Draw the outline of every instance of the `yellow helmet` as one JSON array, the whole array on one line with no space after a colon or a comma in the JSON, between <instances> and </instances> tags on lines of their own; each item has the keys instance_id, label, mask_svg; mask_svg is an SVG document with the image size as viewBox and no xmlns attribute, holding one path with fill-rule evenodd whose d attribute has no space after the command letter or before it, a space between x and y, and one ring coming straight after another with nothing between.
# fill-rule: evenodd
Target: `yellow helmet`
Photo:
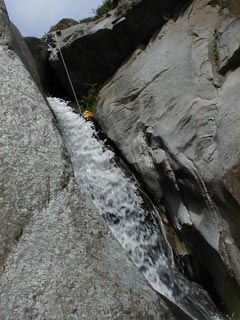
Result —
<instances>
[{"instance_id":1,"label":"yellow helmet","mask_svg":"<svg viewBox=\"0 0 240 320\"><path fill-rule=\"evenodd\" d=\"M93 112L89 111L86 110L83 114L84 115L82 115L85 120L92 120L94 117Z\"/></svg>"}]
</instances>

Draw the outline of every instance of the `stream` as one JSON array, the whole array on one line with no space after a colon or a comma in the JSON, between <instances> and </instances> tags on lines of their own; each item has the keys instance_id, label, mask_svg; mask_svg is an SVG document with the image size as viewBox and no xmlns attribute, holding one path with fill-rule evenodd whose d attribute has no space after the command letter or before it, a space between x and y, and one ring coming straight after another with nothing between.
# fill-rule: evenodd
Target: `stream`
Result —
<instances>
[{"instance_id":1,"label":"stream","mask_svg":"<svg viewBox=\"0 0 240 320\"><path fill-rule=\"evenodd\" d=\"M104 219L115 237L127 253L129 257L146 279L155 291L159 293L172 303L191 319L201 320L222 319L212 303L207 299L206 295L200 287L186 279L179 270L175 267L172 250L166 238L163 226L158 211L152 206L146 205L140 186L134 177L126 173L124 169L117 165L115 153L105 145L103 141L99 140L92 123L86 121L78 115L68 106L66 101L55 98L47 98L57 119L60 130L64 138L72 163L76 179L80 189L89 197L100 214Z\"/></svg>"}]
</instances>

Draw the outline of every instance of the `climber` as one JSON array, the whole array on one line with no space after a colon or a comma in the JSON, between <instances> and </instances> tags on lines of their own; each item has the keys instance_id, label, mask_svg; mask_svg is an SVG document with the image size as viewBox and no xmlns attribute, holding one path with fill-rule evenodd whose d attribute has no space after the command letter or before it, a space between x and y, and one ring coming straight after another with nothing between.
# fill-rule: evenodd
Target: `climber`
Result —
<instances>
[{"instance_id":1,"label":"climber","mask_svg":"<svg viewBox=\"0 0 240 320\"><path fill-rule=\"evenodd\" d=\"M46 40L45 41L47 42L48 46L48 51L52 51L52 49L56 47L56 43L55 45L56 42L53 38L51 33L50 32L47 36Z\"/></svg>"},{"instance_id":2,"label":"climber","mask_svg":"<svg viewBox=\"0 0 240 320\"><path fill-rule=\"evenodd\" d=\"M122 157L119 151L112 140L108 137L106 135L103 131L100 125L96 119L95 120L94 115L92 111L89 111L87 110L83 112L82 117L88 122L90 122L94 129L93 136L98 140L102 141L104 145L116 155L117 155L116 159L115 159L117 163L123 162L123 160L121 160Z\"/></svg>"},{"instance_id":3,"label":"climber","mask_svg":"<svg viewBox=\"0 0 240 320\"><path fill-rule=\"evenodd\" d=\"M85 111L84 111L83 115L82 115L85 120L88 121L93 121L94 119L94 117L93 112L87 110Z\"/></svg>"},{"instance_id":4,"label":"climber","mask_svg":"<svg viewBox=\"0 0 240 320\"><path fill-rule=\"evenodd\" d=\"M107 138L103 132L99 124L95 118L93 112L87 110L83 112L82 116L84 120L91 123L95 130L94 136L98 139L104 141L108 140L107 139Z\"/></svg>"}]
</instances>

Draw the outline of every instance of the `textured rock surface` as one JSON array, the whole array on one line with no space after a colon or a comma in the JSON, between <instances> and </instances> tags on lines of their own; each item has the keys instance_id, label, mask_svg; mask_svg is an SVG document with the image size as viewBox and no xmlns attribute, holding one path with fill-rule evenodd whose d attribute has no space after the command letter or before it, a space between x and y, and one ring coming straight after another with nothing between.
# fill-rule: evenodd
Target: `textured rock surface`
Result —
<instances>
[{"instance_id":1,"label":"textured rock surface","mask_svg":"<svg viewBox=\"0 0 240 320\"><path fill-rule=\"evenodd\" d=\"M239 207L239 163L240 155L239 140L240 136L239 83L239 69L228 72L225 78L218 75L219 61L230 59L236 49L232 39L238 39L240 34L236 32L239 21L232 23L224 12L219 13L219 7L206 0L198 0L176 21L170 20L160 33L154 37L145 50L137 50L128 62L120 68L113 78L105 85L100 94L101 98L97 108L97 117L109 137L114 140L128 160L139 173L158 203L164 203L175 226L184 237L198 262L207 272L213 282L212 285L231 313L235 312L236 319L240 318L239 300L240 296L239 283L239 252L240 242L238 228L240 222ZM227 59L218 49L225 40L228 44ZM231 37L225 36L224 32L230 28L234 33ZM218 29L222 30L218 39L216 36Z\"/></svg>"},{"instance_id":2,"label":"textured rock surface","mask_svg":"<svg viewBox=\"0 0 240 320\"><path fill-rule=\"evenodd\" d=\"M58 30L63 30L70 27L78 24L79 23L75 20L70 18L64 18L62 19L55 25L50 28L49 32L54 32Z\"/></svg>"},{"instance_id":3,"label":"textured rock surface","mask_svg":"<svg viewBox=\"0 0 240 320\"><path fill-rule=\"evenodd\" d=\"M217 47L219 54L219 65L220 71L223 75L229 70L234 69L240 66L240 19L234 18L229 18L223 23L219 31L217 42Z\"/></svg>"},{"instance_id":4,"label":"textured rock surface","mask_svg":"<svg viewBox=\"0 0 240 320\"><path fill-rule=\"evenodd\" d=\"M240 4L239 0L230 0L226 2L225 3L226 6L226 3L228 7L231 14L231 15L235 17L236 16L240 17Z\"/></svg>"},{"instance_id":5,"label":"textured rock surface","mask_svg":"<svg viewBox=\"0 0 240 320\"><path fill-rule=\"evenodd\" d=\"M26 228L23 236L17 247L10 255L1 278L0 292L0 299L1 303L0 314L1 319L71 319L150 319L156 319L172 320L173 318L158 296L145 284L142 277L128 259L123 251L113 238L98 214L79 192L72 180L66 189L59 193L46 209L35 215Z\"/></svg>"},{"instance_id":6,"label":"textured rock surface","mask_svg":"<svg viewBox=\"0 0 240 320\"><path fill-rule=\"evenodd\" d=\"M33 57L35 66L37 69L42 88L43 88L44 92L48 95L58 96L64 98L67 94L66 90L62 87L60 82L56 75L54 70L51 66L49 62L49 58L48 45L43 39L39 39L34 37L25 37L24 40L31 53Z\"/></svg>"},{"instance_id":7,"label":"textured rock surface","mask_svg":"<svg viewBox=\"0 0 240 320\"><path fill-rule=\"evenodd\" d=\"M1 173L0 171L1 187L0 199L1 215L1 221L0 226L1 230L0 253L2 262L8 253L21 236L24 227L31 217L37 211L41 211L47 204L57 191L62 189L66 174L66 162L64 158L64 150L60 135L53 123L53 116L42 95L39 91L32 78L15 52L6 45L1 45L0 64L0 85L1 89L0 98L1 106L0 145ZM6 38L10 44L11 39L9 34ZM11 48L15 44L11 43ZM2 34L1 42L4 37Z\"/></svg>"},{"instance_id":8,"label":"textured rock surface","mask_svg":"<svg viewBox=\"0 0 240 320\"><path fill-rule=\"evenodd\" d=\"M10 24L11 28L12 42L14 46L14 51L16 52L31 75L35 81L38 86L41 91L42 87L37 67L35 60L32 55L26 44L19 31L13 23ZM10 44L10 49L13 49L11 46Z\"/></svg>"},{"instance_id":9,"label":"textured rock surface","mask_svg":"<svg viewBox=\"0 0 240 320\"><path fill-rule=\"evenodd\" d=\"M178 1L174 0L168 1L151 0L133 1L130 2L140 2L127 11L125 16L117 16L118 8L110 12L108 18L101 18L96 21L71 27L62 31L62 35L58 37L62 52L72 80L78 96L84 92L89 84L101 84L107 80L117 69L122 62L132 53L139 44L147 44L150 38L166 21L170 17L177 13L188 1L184 0ZM64 86L68 88L69 95L72 95L63 65L60 58L56 56L51 59L52 65L56 71L60 80Z\"/></svg>"},{"instance_id":10,"label":"textured rock surface","mask_svg":"<svg viewBox=\"0 0 240 320\"><path fill-rule=\"evenodd\" d=\"M156 293L146 285L142 277L125 255L88 201L78 190L67 158L61 136L54 123L54 118L43 97L23 63L13 50L14 44L11 38L10 28L3 2L0 0L0 106L0 159L1 163L0 174L0 263L1 270L0 281L0 319L6 320L51 319L59 320L68 319L173 319L168 309Z\"/></svg>"}]
</instances>

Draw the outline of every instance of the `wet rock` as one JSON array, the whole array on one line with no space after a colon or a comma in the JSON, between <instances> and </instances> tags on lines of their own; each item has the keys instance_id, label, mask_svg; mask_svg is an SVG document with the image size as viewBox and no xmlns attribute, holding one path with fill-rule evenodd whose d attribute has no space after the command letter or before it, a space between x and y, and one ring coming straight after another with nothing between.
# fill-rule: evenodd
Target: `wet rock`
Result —
<instances>
[{"instance_id":1,"label":"wet rock","mask_svg":"<svg viewBox=\"0 0 240 320\"><path fill-rule=\"evenodd\" d=\"M154 291L147 286L142 277L113 238L96 211L77 187L61 136L56 126L54 117L45 100L27 69L14 50L14 41L11 34L4 3L0 0L0 88L0 114L0 230L0 318L12 320L21 319L128 319L174 319L166 305Z\"/></svg>"},{"instance_id":2,"label":"wet rock","mask_svg":"<svg viewBox=\"0 0 240 320\"><path fill-rule=\"evenodd\" d=\"M48 95L57 96L63 98L67 96L67 92L62 86L54 70L51 66L49 62L49 58L48 45L43 39L39 39L34 37L25 37L24 40L33 57L34 61L34 65L37 69L38 74L41 85L44 91Z\"/></svg>"},{"instance_id":3,"label":"wet rock","mask_svg":"<svg viewBox=\"0 0 240 320\"><path fill-rule=\"evenodd\" d=\"M77 317L81 319L127 319L151 320L156 319L173 320L174 318L160 298L144 281L141 275L126 256L123 250L112 236L98 213L79 191L72 177L67 187L50 202L48 207L36 214L25 229L24 234L15 251L10 254L5 266L5 270L1 277L0 292L1 307L0 312L1 319L26 319L30 318L39 319L73 319Z\"/></svg>"},{"instance_id":4,"label":"wet rock","mask_svg":"<svg viewBox=\"0 0 240 320\"><path fill-rule=\"evenodd\" d=\"M227 74L224 79L217 74L218 61L214 57L216 41L216 30L223 24L226 17L219 13L219 8L208 1L196 1L176 21L170 20L152 40L145 49L138 49L107 83L101 91L96 115L106 133L116 144L131 165L133 165L159 205L165 203L167 211L175 227L183 237L196 260L198 265L203 267L207 277L213 282L204 282L208 288L224 301L225 306L231 314L235 313L237 320L240 316L240 311L238 302L240 295L239 268L238 268L240 241L237 227L240 222L239 209L239 159L240 155L239 140L239 79L239 67ZM238 24L238 19L231 26L233 32L228 41L233 54L235 49L234 38L238 40L239 34L235 28ZM221 39L228 39L222 32Z\"/></svg>"}]
</instances>

